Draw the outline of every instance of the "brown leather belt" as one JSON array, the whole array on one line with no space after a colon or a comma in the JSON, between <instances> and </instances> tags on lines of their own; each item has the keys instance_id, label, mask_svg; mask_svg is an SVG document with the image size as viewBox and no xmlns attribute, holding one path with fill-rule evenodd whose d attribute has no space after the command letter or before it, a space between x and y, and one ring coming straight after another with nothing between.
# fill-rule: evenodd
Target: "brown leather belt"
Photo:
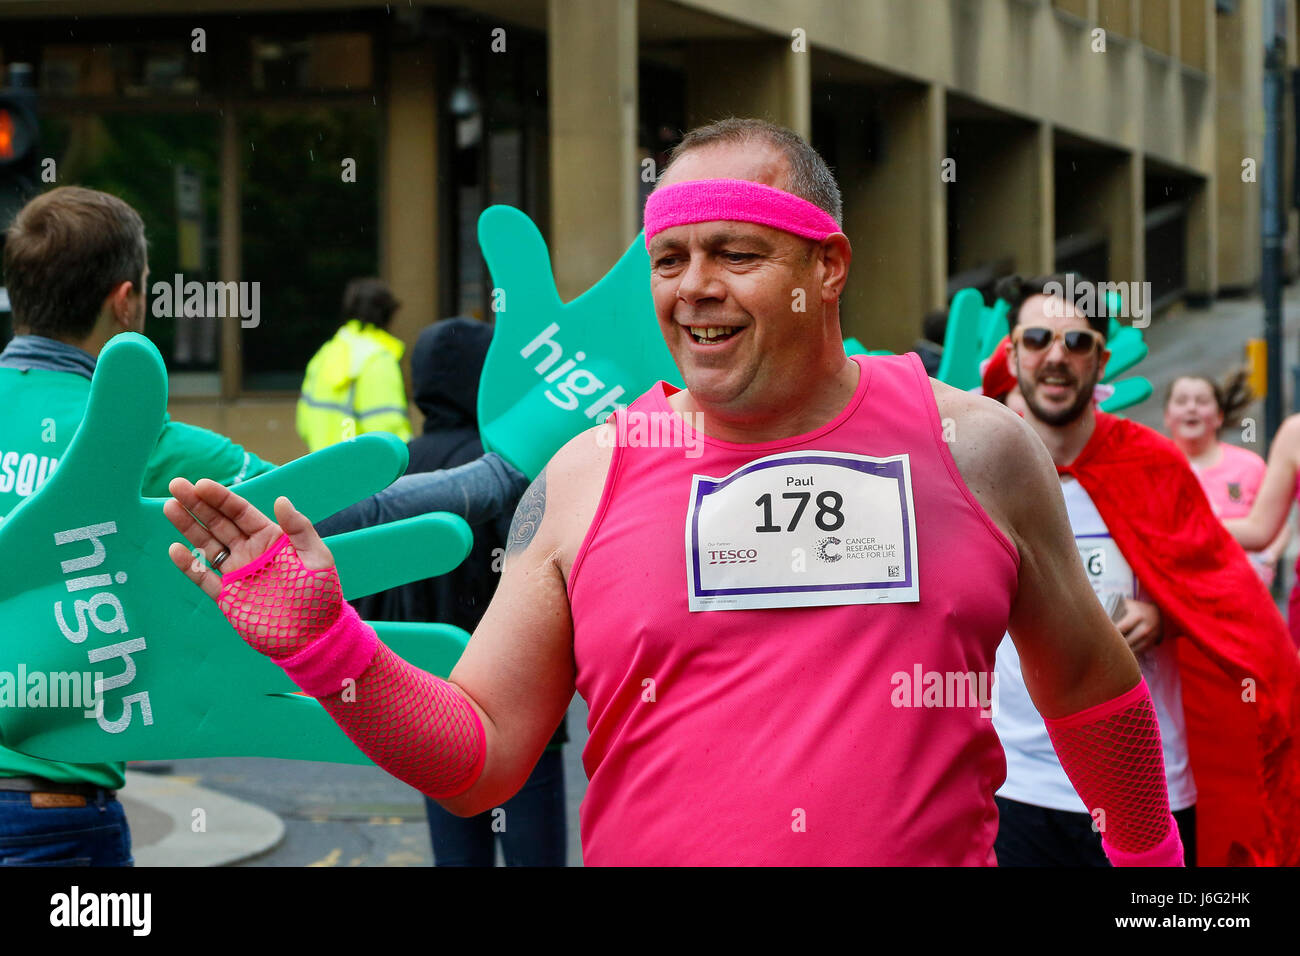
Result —
<instances>
[{"instance_id":1,"label":"brown leather belt","mask_svg":"<svg viewBox=\"0 0 1300 956\"><path fill-rule=\"evenodd\" d=\"M35 793L50 793L78 795L90 798L97 798L101 791L110 799L116 798L116 791L90 784L60 783L33 776L18 776L14 777L0 777L0 791L11 791Z\"/></svg>"}]
</instances>

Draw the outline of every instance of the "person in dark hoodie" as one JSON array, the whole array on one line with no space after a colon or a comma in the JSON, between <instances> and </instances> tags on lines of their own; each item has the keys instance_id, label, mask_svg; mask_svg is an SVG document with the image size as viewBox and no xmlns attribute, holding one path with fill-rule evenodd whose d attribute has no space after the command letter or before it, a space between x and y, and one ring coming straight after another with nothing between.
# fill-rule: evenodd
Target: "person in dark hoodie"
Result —
<instances>
[{"instance_id":1,"label":"person in dark hoodie","mask_svg":"<svg viewBox=\"0 0 1300 956\"><path fill-rule=\"evenodd\" d=\"M426 798L433 851L437 866L494 866L495 840L499 835L506 866L565 866L567 841L565 796L561 747L568 739L563 720L523 788L501 807L470 818L457 817ZM410 357L415 402L425 417L422 434L410 440L408 474L437 471L469 463L483 455L477 420L477 398L479 382L492 335L492 327L474 319L458 317L441 321L423 330ZM353 602L363 619L449 623L473 633L496 590L515 501L510 501L498 520L475 525L472 551L462 564L447 574L385 591Z\"/></svg>"}]
</instances>

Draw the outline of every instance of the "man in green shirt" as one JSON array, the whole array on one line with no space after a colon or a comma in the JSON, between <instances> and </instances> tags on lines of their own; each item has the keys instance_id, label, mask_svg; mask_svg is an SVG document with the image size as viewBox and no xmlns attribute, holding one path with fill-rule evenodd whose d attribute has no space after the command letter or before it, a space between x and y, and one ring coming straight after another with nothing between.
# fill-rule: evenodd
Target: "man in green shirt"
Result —
<instances>
[{"instance_id":1,"label":"man in green shirt","mask_svg":"<svg viewBox=\"0 0 1300 956\"><path fill-rule=\"evenodd\" d=\"M125 331L144 332L146 311L147 251L143 222L131 206L109 194L75 187L62 187L36 197L19 212L5 236L4 277L11 304L15 336L0 357L0 521L52 476L83 417L97 356L112 336ZM0 865L132 865L129 827L114 792L124 784L124 763L77 765L37 759L0 747ZM179 475L195 480L203 476L231 485L274 468L218 433L167 419L146 469L142 491L145 496L167 497L167 482ZM0 661L0 671L17 672L20 661Z\"/></svg>"}]
</instances>

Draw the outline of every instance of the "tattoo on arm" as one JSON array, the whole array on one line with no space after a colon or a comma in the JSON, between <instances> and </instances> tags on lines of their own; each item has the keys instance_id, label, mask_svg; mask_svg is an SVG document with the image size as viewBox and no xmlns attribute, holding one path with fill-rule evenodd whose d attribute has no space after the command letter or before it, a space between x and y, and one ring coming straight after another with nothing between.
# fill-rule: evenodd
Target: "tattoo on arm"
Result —
<instances>
[{"instance_id":1,"label":"tattoo on arm","mask_svg":"<svg viewBox=\"0 0 1300 956\"><path fill-rule=\"evenodd\" d=\"M546 473L544 468L524 493L516 510L510 527L506 553L507 557L522 552L529 546L541 524L544 516L546 503Z\"/></svg>"}]
</instances>

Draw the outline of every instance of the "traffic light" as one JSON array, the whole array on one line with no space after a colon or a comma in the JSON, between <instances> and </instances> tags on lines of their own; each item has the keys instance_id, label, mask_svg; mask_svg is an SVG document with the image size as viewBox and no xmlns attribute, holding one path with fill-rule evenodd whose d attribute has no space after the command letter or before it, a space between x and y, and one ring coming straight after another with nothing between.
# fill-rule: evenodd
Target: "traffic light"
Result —
<instances>
[{"instance_id":1,"label":"traffic light","mask_svg":"<svg viewBox=\"0 0 1300 956\"><path fill-rule=\"evenodd\" d=\"M35 113L35 95L30 82L30 67L26 64L10 64L6 87L0 90L0 231L6 229L13 217L22 206L38 190L39 170L39 130Z\"/></svg>"},{"instance_id":2,"label":"traffic light","mask_svg":"<svg viewBox=\"0 0 1300 956\"><path fill-rule=\"evenodd\" d=\"M5 232L13 218L31 196L37 191L39 174L38 142L39 134L35 111L35 94L32 88L30 65L14 63L9 65L5 87L0 88L0 252L3 251ZM11 319L8 296L0 275L0 345L6 344L10 336Z\"/></svg>"}]
</instances>

